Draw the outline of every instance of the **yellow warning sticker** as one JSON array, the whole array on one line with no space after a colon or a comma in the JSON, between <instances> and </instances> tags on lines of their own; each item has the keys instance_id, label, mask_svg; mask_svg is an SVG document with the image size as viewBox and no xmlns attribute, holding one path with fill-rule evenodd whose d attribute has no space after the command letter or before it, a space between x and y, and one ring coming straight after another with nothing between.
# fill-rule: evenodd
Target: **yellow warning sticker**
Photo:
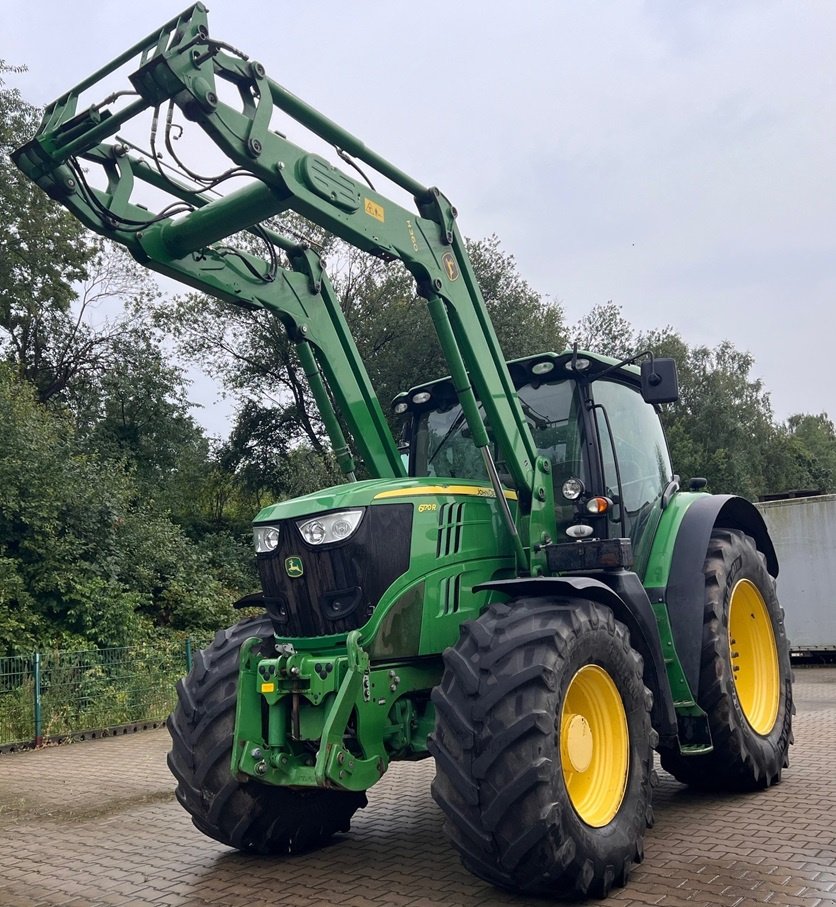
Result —
<instances>
[{"instance_id":1,"label":"yellow warning sticker","mask_svg":"<svg viewBox=\"0 0 836 907\"><path fill-rule=\"evenodd\" d=\"M365 197L364 202L364 211L370 216L384 223L384 208L375 202Z\"/></svg>"},{"instance_id":2,"label":"yellow warning sticker","mask_svg":"<svg viewBox=\"0 0 836 907\"><path fill-rule=\"evenodd\" d=\"M261 684L260 690L262 694L275 692L275 682L266 682Z\"/></svg>"}]
</instances>

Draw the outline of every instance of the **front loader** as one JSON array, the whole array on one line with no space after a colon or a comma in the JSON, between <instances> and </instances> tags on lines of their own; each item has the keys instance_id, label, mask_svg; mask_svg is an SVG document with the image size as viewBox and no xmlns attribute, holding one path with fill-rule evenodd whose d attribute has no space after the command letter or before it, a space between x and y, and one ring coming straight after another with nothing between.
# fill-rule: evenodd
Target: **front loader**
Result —
<instances>
[{"instance_id":1,"label":"front loader","mask_svg":"<svg viewBox=\"0 0 836 907\"><path fill-rule=\"evenodd\" d=\"M770 786L786 767L793 711L788 648L774 586L779 566L765 526L756 510L741 497L682 489L671 467L657 407L677 399L675 364L646 353L624 363L576 349L505 362L457 226L457 212L441 192L418 183L267 76L264 66L209 34L206 10L199 2L49 106L36 136L14 153L19 168L91 229L125 246L140 263L202 292L279 318L295 346L345 481L307 496L268 506L254 518L254 540L262 590L240 602L264 612L219 633L178 687L179 703L169 722L178 798L202 833L240 850L282 854L316 846L341 831L394 760L435 758L434 797L444 814L446 832L469 870L501 887L556 896L605 896L642 859L645 830L652 822L653 750L678 779L698 787L749 790ZM322 262L312 246L283 235L273 219L290 211L371 255L404 263L426 301L450 375L403 392L393 404L404 431L395 443ZM411 201L408 208L290 140L283 129L294 122L336 150L365 179L366 169ZM209 178L174 148L186 124L229 168ZM128 71L129 87L80 105L80 95L103 90L118 71ZM126 134L146 124L148 149Z\"/></svg>"}]
</instances>

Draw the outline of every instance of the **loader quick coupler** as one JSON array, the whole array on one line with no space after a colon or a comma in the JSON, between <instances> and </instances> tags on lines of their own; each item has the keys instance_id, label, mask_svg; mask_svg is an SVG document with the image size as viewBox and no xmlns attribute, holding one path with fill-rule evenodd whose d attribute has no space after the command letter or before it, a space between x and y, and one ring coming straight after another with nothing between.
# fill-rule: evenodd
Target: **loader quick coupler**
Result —
<instances>
[{"instance_id":1,"label":"loader quick coupler","mask_svg":"<svg viewBox=\"0 0 836 907\"><path fill-rule=\"evenodd\" d=\"M328 655L297 651L289 644L278 644L276 657L264 657L262 640L250 639L241 648L235 739L232 758L232 772L273 784L298 787L330 787L360 791L372 786L387 769L391 754L409 752L419 755L425 753L431 714L417 712L411 700L401 700L403 694L436 684L438 668L401 666L396 670L388 666L371 667L368 653L360 646L358 630L350 632L346 641L346 654Z\"/></svg>"}]
</instances>

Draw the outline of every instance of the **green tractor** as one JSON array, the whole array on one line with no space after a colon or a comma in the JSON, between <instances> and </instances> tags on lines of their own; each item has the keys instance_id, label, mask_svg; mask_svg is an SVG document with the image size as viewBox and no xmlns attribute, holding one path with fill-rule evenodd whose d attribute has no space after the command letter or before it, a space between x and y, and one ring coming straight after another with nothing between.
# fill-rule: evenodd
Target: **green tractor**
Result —
<instances>
[{"instance_id":1,"label":"green tractor","mask_svg":"<svg viewBox=\"0 0 836 907\"><path fill-rule=\"evenodd\" d=\"M447 197L408 176L268 77L263 66L209 34L205 7L197 3L48 107L37 135L14 153L19 168L93 230L123 245L145 266L234 305L266 310L281 320L295 346L346 482L266 508L253 521L261 591L240 601L263 612L219 633L178 687L179 703L169 722L178 798L202 833L242 851L283 854L313 847L344 830L393 760L435 758L433 796L443 812L448 836L471 872L504 888L557 896L605 896L642 858L645 830L652 822L653 751L675 778L698 787L751 791L778 782L787 763L793 709L788 645L775 592L776 556L760 514L740 496L705 494L696 479L684 492L672 470L657 407L678 397L675 365L647 354L623 363L576 349L504 361ZM289 210L375 257L404 262L428 306L450 376L410 389L393 403L404 430L395 442L318 254L265 222ZM413 198L408 209L287 139L280 130L279 111ZM162 165L156 143L169 149L179 118L194 124L233 165L215 177ZM127 66L131 87L82 108L78 97ZM121 133L143 122L151 127L147 150ZM251 233L257 252L228 244L241 230ZM244 185L224 192L233 176Z\"/></svg>"}]
</instances>

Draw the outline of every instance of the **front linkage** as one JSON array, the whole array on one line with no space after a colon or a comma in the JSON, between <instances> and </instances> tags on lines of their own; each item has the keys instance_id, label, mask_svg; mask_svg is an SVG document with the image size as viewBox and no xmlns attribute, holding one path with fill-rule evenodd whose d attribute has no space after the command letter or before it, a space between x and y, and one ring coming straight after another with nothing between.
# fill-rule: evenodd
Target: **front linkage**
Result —
<instances>
[{"instance_id":1,"label":"front linkage","mask_svg":"<svg viewBox=\"0 0 836 907\"><path fill-rule=\"evenodd\" d=\"M264 657L262 639L248 638L241 650L236 723L231 766L233 774L242 773L274 785L298 787L327 787L364 792L380 779L392 758L417 758L428 755L427 738L434 724L434 710L428 696L441 677L441 661L425 665L398 664L371 667L368 653L361 647L359 630L348 633L345 655L322 655L298 652L288 643L278 643L276 657Z\"/></svg>"}]
</instances>

